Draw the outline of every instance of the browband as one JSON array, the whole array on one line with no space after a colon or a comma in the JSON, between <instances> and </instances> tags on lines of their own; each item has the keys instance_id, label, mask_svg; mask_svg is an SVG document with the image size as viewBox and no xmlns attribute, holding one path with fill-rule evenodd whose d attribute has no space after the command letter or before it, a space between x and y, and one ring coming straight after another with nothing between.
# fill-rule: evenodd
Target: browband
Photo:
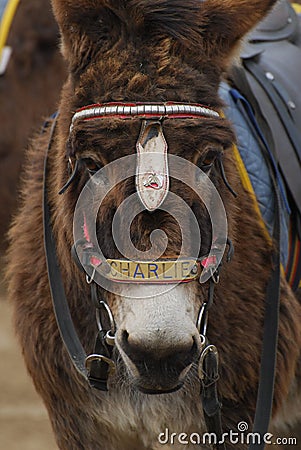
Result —
<instances>
[{"instance_id":1,"label":"browband","mask_svg":"<svg viewBox=\"0 0 301 450\"><path fill-rule=\"evenodd\" d=\"M157 103L141 103L109 102L111 103L94 104L83 107L76 111L72 118L71 129L77 120L85 120L108 117L120 118L124 119L129 118L143 118L141 119L155 118L159 119L164 118L198 118L202 117L213 118L219 118L220 114L216 110L200 104L182 103L173 102Z\"/></svg>"}]
</instances>

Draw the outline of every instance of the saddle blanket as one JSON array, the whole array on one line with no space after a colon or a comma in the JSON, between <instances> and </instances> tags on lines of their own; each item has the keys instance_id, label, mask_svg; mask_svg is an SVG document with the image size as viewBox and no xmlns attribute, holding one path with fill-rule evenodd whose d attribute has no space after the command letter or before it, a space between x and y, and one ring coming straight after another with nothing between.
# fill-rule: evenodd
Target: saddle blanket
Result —
<instances>
[{"instance_id":1,"label":"saddle blanket","mask_svg":"<svg viewBox=\"0 0 301 450\"><path fill-rule=\"evenodd\" d=\"M239 155L241 159L238 163L243 162L244 168L239 172L242 178L248 178L247 185L250 186L256 198L263 224L271 237L272 237L275 218L275 194L268 166L258 142L258 138L250 127L249 124L238 108L231 94L232 89L224 81L220 86L219 93L225 104L224 112L226 116L232 123L236 132ZM291 276L294 269L291 263L296 264L299 257L300 248L292 249L292 245L290 233L290 215L286 207L285 200L288 200L280 196L281 201L280 216L280 258L282 266L286 273L288 282L293 278L291 285L295 290L298 286L300 281ZM293 252L293 257L289 254Z\"/></svg>"},{"instance_id":2,"label":"saddle blanket","mask_svg":"<svg viewBox=\"0 0 301 450\"><path fill-rule=\"evenodd\" d=\"M2 19L4 11L7 5L8 1L9 0L0 0L0 19Z\"/></svg>"},{"instance_id":3,"label":"saddle blanket","mask_svg":"<svg viewBox=\"0 0 301 450\"><path fill-rule=\"evenodd\" d=\"M279 0L268 16L246 37L240 56L240 65L235 64L229 73L231 87L223 82L220 87L220 94L226 106L225 113L233 124L237 136L238 148L233 148L244 188L249 191L262 226L268 231L267 238L272 237L275 223L280 230L279 255L287 280L294 291L300 287L301 269L301 137L300 129L301 117L300 77L301 63L301 26L300 5L291 5L288 0Z\"/></svg>"}]
</instances>

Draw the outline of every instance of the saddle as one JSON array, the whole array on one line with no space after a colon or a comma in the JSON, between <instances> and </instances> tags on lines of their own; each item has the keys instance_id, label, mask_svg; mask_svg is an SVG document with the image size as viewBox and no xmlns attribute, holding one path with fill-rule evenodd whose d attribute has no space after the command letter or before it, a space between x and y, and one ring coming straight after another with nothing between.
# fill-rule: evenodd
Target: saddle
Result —
<instances>
[{"instance_id":1,"label":"saddle","mask_svg":"<svg viewBox=\"0 0 301 450\"><path fill-rule=\"evenodd\" d=\"M301 92L300 87L301 59L301 20L287 0L280 0L270 14L247 37L240 56L241 60L241 66L235 66L230 70L229 84L239 92L235 94L230 91L238 107L259 141L263 141L270 152L270 156L276 169L276 182L281 185L282 178L287 202L287 210L291 212L290 239L293 243L287 251L288 255L286 260L287 276L294 290L298 287L301 274L301 263L295 255L300 252L301 220L301 183L300 179L301 157Z\"/></svg>"},{"instance_id":2,"label":"saddle","mask_svg":"<svg viewBox=\"0 0 301 450\"><path fill-rule=\"evenodd\" d=\"M248 37L241 54L242 65L240 69L232 71L234 84L249 100L254 110L262 129L268 137L269 144L272 149L286 183L290 195L300 214L301 210L301 191L300 174L301 152L301 97L300 84L301 62L301 21L288 1L282 0L276 6L271 13Z\"/></svg>"}]
</instances>

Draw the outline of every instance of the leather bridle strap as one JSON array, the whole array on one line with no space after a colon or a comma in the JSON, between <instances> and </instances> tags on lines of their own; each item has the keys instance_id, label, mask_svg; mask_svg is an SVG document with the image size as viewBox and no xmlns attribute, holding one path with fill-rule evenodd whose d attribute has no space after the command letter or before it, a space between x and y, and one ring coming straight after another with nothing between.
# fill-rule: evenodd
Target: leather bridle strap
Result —
<instances>
[{"instance_id":1,"label":"leather bridle strap","mask_svg":"<svg viewBox=\"0 0 301 450\"><path fill-rule=\"evenodd\" d=\"M65 292L61 273L57 257L54 238L52 230L49 204L48 189L49 161L49 153L53 141L57 118L57 115L52 122L50 133L50 137L44 164L43 197L43 216L44 238L44 244L49 284L54 310L60 334L70 358L78 372L88 381L85 363L87 356L82 346L72 320ZM47 129L48 124L45 124L43 132Z\"/></svg>"},{"instance_id":2,"label":"leather bridle strap","mask_svg":"<svg viewBox=\"0 0 301 450\"><path fill-rule=\"evenodd\" d=\"M279 248L280 236L280 195L276 170L270 158L270 150L267 142L263 136L257 122L249 103L241 94L235 91L235 99L238 106L254 133L258 135L271 178L275 195L275 219L273 233L273 242L275 245L272 255L272 269L270 278L266 290L265 305L264 328L260 370L259 383L255 416L253 428L253 432L261 436L261 443L250 443L249 450L263 450L265 446L263 437L268 430L272 413L277 353L279 318L280 296L280 252Z\"/></svg>"},{"instance_id":3,"label":"leather bridle strap","mask_svg":"<svg viewBox=\"0 0 301 450\"><path fill-rule=\"evenodd\" d=\"M221 267L221 263L216 272L218 278L210 278L209 282L208 297L207 302L202 307L202 312L200 311L197 324L201 337L206 341L200 357L198 369L198 372L201 383L201 395L204 417L208 433L212 434L216 438L214 448L217 450L226 450L226 446L223 437L222 417L221 416L222 405L219 399L217 387L217 383L219 379L219 364L218 351L216 347L210 343L207 336L208 313L213 303L213 300L215 284L219 277L219 272ZM233 250L231 241L229 242L230 247L227 259L229 263L231 256L230 254ZM201 321L199 322L201 314Z\"/></svg>"},{"instance_id":4,"label":"leather bridle strap","mask_svg":"<svg viewBox=\"0 0 301 450\"><path fill-rule=\"evenodd\" d=\"M249 450L263 450L265 446L263 436L268 430L272 413L274 389L276 368L278 340L279 320L280 296L280 251L279 247L280 237L280 199L274 175L271 172L271 178L274 184L275 196L275 220L273 234L273 242L276 243L276 247L273 251L272 258L272 272L266 289L264 325L263 343L262 348L260 373L256 409L253 428L253 433L258 433L261 437L261 443L253 443L249 446Z\"/></svg>"}]
</instances>

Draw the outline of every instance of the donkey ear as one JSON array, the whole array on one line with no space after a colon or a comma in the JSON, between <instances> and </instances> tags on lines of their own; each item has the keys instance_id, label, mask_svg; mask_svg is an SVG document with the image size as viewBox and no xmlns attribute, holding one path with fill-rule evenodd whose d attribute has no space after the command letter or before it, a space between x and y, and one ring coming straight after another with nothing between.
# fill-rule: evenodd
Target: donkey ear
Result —
<instances>
[{"instance_id":1,"label":"donkey ear","mask_svg":"<svg viewBox=\"0 0 301 450\"><path fill-rule=\"evenodd\" d=\"M209 54L223 54L227 60L231 53L243 37L246 34L263 18L278 0L206 0L200 5L201 15L201 27L205 45Z\"/></svg>"},{"instance_id":2,"label":"donkey ear","mask_svg":"<svg viewBox=\"0 0 301 450\"><path fill-rule=\"evenodd\" d=\"M109 35L112 35L112 32L108 33L108 29L105 24L109 21L103 20L111 12L106 7L106 0L52 0L53 11L61 31L62 41L62 51L65 57L69 62L72 71L80 71L82 67L88 64L91 59L96 48L96 41L99 45L106 42Z\"/></svg>"},{"instance_id":3,"label":"donkey ear","mask_svg":"<svg viewBox=\"0 0 301 450\"><path fill-rule=\"evenodd\" d=\"M79 23L86 20L84 19L91 16L91 14L96 13L99 9L104 8L105 0L101 0L97 1L93 0L51 0L54 14L62 30L66 31L66 27L71 25L73 23Z\"/></svg>"},{"instance_id":4,"label":"donkey ear","mask_svg":"<svg viewBox=\"0 0 301 450\"><path fill-rule=\"evenodd\" d=\"M81 14L84 23L86 19L86 5L91 2L80 0L73 2L70 0L52 0L52 5L54 14L60 28L61 34L61 49L64 56L69 62L72 68L74 65L74 53L79 53L76 49L78 46L79 39L81 35L81 29L83 29L83 22L81 25L79 19Z\"/></svg>"}]
</instances>

